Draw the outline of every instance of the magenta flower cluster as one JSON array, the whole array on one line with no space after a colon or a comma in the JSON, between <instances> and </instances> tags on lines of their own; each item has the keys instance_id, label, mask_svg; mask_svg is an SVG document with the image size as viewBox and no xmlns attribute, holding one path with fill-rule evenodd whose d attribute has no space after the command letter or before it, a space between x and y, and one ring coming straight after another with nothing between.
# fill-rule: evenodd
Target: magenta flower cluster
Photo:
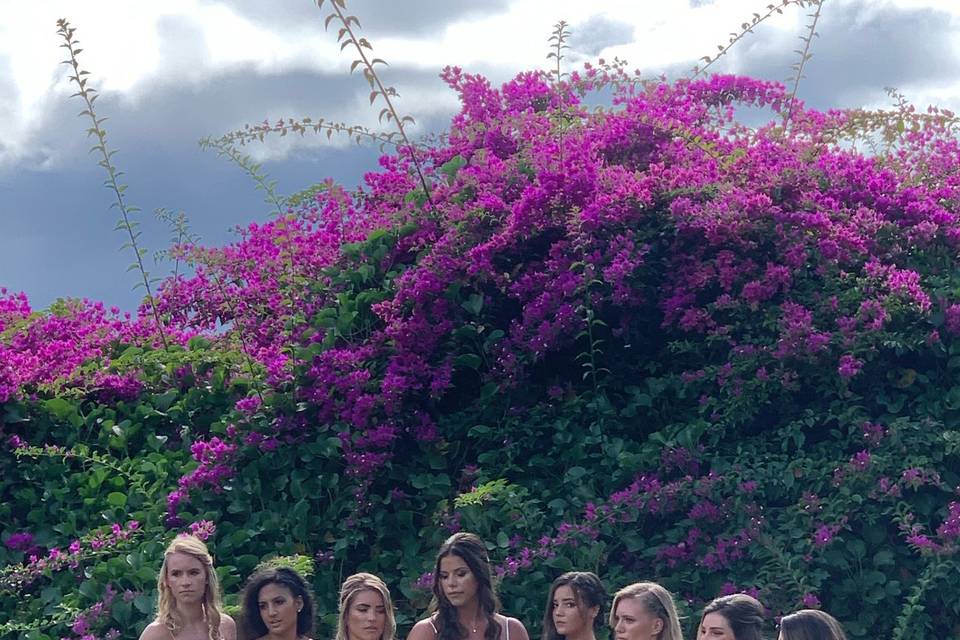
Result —
<instances>
[{"instance_id":1,"label":"magenta flower cluster","mask_svg":"<svg viewBox=\"0 0 960 640\"><path fill-rule=\"evenodd\" d=\"M45 550L33 543L33 536L28 532L19 532L14 543L16 550L27 551L29 555L23 563L7 565L0 574L0 583L7 585L27 585L48 572L54 572L66 569L77 569L86 558L115 550L141 531L139 521L132 520L123 525L115 523L102 530L94 532L72 541L65 550L56 546ZM7 544L8 548L14 548L8 539Z\"/></svg>"},{"instance_id":2,"label":"magenta flower cluster","mask_svg":"<svg viewBox=\"0 0 960 640\"><path fill-rule=\"evenodd\" d=\"M845 112L819 113L793 105L791 136L785 140L774 123L752 131L732 119L735 105L780 110L787 99L782 85L734 76L662 84L640 92L623 82L614 97L615 108L597 117L580 98L617 78L589 66L558 86L540 73L523 73L496 90L486 79L450 67L442 75L463 101L446 141L425 153L433 172L455 157L464 164L453 179L434 178L428 217L408 195L419 187L412 174L409 150L381 160L381 171L366 175L367 190L359 197L330 183L313 202L278 220L244 228L241 241L218 250L183 246L177 251L199 264L196 276L163 282L158 302L177 340L225 325L242 334L249 353L264 365L270 384L285 385L302 369L298 392L320 422L344 424L344 454L352 474L366 478L389 461L394 444L405 437L429 441L438 437L425 406L452 387L452 332L465 321L465 310L445 295L450 283L461 283L490 300L512 301L522 311L502 327L504 337L489 345L487 376L505 386L519 383L530 366L569 342L585 327L584 301L599 310L615 307L625 329L631 317L657 309L666 329L726 339L730 344L730 363L712 381L737 395L753 383L790 385L804 362L833 363L839 379L853 379L863 371L873 337L900 314L928 315L936 304L920 277L886 236L923 244L959 242L955 213L948 204L959 187L947 168L958 153L955 141L927 145L936 130L906 134L904 158L921 158L933 175L922 183L823 138L848 122ZM0 399L58 381L67 382L91 358L109 366L111 342L150 342L156 334L145 314L134 320L90 302L70 303L54 314L32 314L23 294L3 294L0 318L9 335L1 343ZM396 279L393 295L372 305L379 323L363 341L345 340L305 362L298 362L289 346L323 339L310 320L340 293L324 289L331 266L353 263L343 249L379 228L394 228L415 225L376 266L386 268L420 252L419 262ZM675 235L667 249L666 279L652 295L643 288L653 241L642 230L663 202ZM778 334L759 339L739 334L738 318L762 306L777 314ZM859 278L860 298L810 297L811 278ZM95 375L83 383L122 396L139 392L134 380ZM579 124L558 133L551 111L558 107ZM947 331L954 331L954 301L945 301ZM193 478L186 485L210 486L209 480ZM301 284L319 283L312 293Z\"/></svg>"}]
</instances>

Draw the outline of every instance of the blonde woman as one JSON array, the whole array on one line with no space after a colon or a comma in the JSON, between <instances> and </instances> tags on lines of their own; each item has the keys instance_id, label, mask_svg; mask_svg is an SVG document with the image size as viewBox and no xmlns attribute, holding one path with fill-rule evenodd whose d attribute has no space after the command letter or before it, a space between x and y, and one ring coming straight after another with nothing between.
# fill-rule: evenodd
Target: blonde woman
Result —
<instances>
[{"instance_id":1,"label":"blonde woman","mask_svg":"<svg viewBox=\"0 0 960 640\"><path fill-rule=\"evenodd\" d=\"M236 626L234 620L223 612L218 581L208 549L202 541L191 535L180 535L172 541L165 551L163 563L158 578L158 597L156 617L143 631L139 640L228 640L236 640Z\"/></svg>"},{"instance_id":2,"label":"blonde woman","mask_svg":"<svg viewBox=\"0 0 960 640\"><path fill-rule=\"evenodd\" d=\"M342 584L339 599L339 616L336 636L336 640L394 640L396 629L393 604L387 585L378 577L368 573L358 573L347 578Z\"/></svg>"},{"instance_id":3,"label":"blonde woman","mask_svg":"<svg viewBox=\"0 0 960 640\"><path fill-rule=\"evenodd\" d=\"M614 636L614 640L682 640L682 633L676 608L671 594L659 584L651 582L640 582L626 586L615 594L609 620Z\"/></svg>"}]
</instances>

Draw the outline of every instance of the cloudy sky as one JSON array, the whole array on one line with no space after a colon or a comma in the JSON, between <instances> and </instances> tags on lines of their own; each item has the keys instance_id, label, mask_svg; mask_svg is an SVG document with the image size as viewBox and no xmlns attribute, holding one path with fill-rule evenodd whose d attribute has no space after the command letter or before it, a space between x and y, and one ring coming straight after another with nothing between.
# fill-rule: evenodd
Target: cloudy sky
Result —
<instances>
[{"instance_id":1,"label":"cloudy sky","mask_svg":"<svg viewBox=\"0 0 960 640\"><path fill-rule=\"evenodd\" d=\"M124 272L131 256L118 251L124 239L113 230L116 214L85 136L87 122L76 117L82 107L68 81L55 20L68 18L82 44L81 64L101 95L97 105L128 185L130 202L142 209L144 240L151 252L167 245L170 232L152 216L156 207L184 211L205 244L220 245L234 238L231 227L269 218L270 206L237 167L198 146L198 140L269 119L311 116L376 127L376 112L367 106L368 89L359 74L348 75L352 51L341 55L334 34L323 31L324 10L309 0L0 0L0 286L27 293L35 308L44 308L59 297L87 297L132 310L141 294L132 290L134 275ZM621 57L650 75L681 76L771 0L422 0L346 0L378 56L391 63L384 78L401 92L400 110L417 118L419 132L441 131L457 104L437 75L449 63L501 82L521 70L547 67L548 38L557 20L567 21L573 34L566 64L573 69L599 57ZM894 86L918 105L936 104L960 110L960 0L825 0L813 54L798 95L816 108L889 105L883 87ZM246 148L287 194L329 177L347 185L357 185L365 171L374 169L378 149L353 146L344 140L309 137L302 140L276 139ZM806 10L790 7L740 42L715 70L780 80L787 77L808 18Z\"/></svg>"}]
</instances>

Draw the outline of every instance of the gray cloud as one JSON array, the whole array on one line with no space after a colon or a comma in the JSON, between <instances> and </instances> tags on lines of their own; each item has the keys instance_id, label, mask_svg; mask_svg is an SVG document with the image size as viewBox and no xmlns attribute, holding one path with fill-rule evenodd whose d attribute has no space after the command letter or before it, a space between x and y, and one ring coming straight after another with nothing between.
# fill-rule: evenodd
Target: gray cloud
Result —
<instances>
[{"instance_id":1,"label":"gray cloud","mask_svg":"<svg viewBox=\"0 0 960 640\"><path fill-rule=\"evenodd\" d=\"M597 56L605 47L631 43L634 38L634 29L632 25L614 20L602 15L594 15L581 24L570 27L571 35L569 42L571 50L585 54L590 57Z\"/></svg>"},{"instance_id":2,"label":"gray cloud","mask_svg":"<svg viewBox=\"0 0 960 640\"><path fill-rule=\"evenodd\" d=\"M411 2L400 2L380 0L348 0L346 13L357 16L364 31L372 34L393 35L423 35L442 31L445 25L455 20L500 13L508 7L509 0L487 0L483 3L472 0L419 0ZM324 18L331 12L329 0L319 10L315 3L302 0L231 0L229 6L257 23L278 25L283 27L298 26L315 22L318 29L322 30Z\"/></svg>"},{"instance_id":3,"label":"gray cloud","mask_svg":"<svg viewBox=\"0 0 960 640\"><path fill-rule=\"evenodd\" d=\"M960 66L960 60L952 54L954 33L950 15L933 10L899 10L890 6L868 9L864 5L825 5L817 31L822 35L814 40L811 50L814 56L807 64L798 94L810 106L818 108L859 106L868 101L882 99L884 86L903 88L956 79ZM792 51L802 44L797 38L788 43L758 29L755 38L746 39L736 56L738 73L781 81L792 75L790 67L799 57Z\"/></svg>"},{"instance_id":4,"label":"gray cloud","mask_svg":"<svg viewBox=\"0 0 960 640\"><path fill-rule=\"evenodd\" d=\"M102 94L97 102L98 114L109 118L105 125L111 146L119 150L121 159L129 149L152 149L172 153L195 152L200 139L209 136L216 137L247 124L255 125L267 119L272 122L282 117L343 120L348 124L369 123L376 112L363 107L354 113L355 104L364 104L368 89L366 83L356 74L299 71L268 75L257 75L242 69L217 75L200 82L186 82L178 80L155 81L136 90L136 98L122 98L115 94ZM33 144L37 148L54 149L58 166L77 167L87 164L85 130L89 123L77 117L78 101L64 97L50 105ZM451 114L438 113L432 104L429 112L419 110L415 101L405 96L426 90L445 90L437 73L392 66L388 71L388 82L396 86L401 95L397 105L402 112L416 117L420 129L445 126ZM45 157L22 161L26 167L39 168L50 159ZM271 143L280 143L278 135Z\"/></svg>"}]
</instances>

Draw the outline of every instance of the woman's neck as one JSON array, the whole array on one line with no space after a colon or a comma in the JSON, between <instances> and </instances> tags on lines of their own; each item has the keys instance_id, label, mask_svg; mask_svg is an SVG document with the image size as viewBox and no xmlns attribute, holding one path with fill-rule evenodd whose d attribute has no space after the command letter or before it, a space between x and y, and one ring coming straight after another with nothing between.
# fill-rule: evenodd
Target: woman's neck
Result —
<instances>
[{"instance_id":1,"label":"woman's neck","mask_svg":"<svg viewBox=\"0 0 960 640\"><path fill-rule=\"evenodd\" d=\"M575 635L566 635L564 640L596 640L594 631L592 627L584 628L584 629Z\"/></svg>"},{"instance_id":2,"label":"woman's neck","mask_svg":"<svg viewBox=\"0 0 960 640\"><path fill-rule=\"evenodd\" d=\"M482 617L478 599L475 599L457 608L458 622L470 632L477 632L486 622L485 616Z\"/></svg>"},{"instance_id":3,"label":"woman's neck","mask_svg":"<svg viewBox=\"0 0 960 640\"><path fill-rule=\"evenodd\" d=\"M270 640L297 640L299 637L295 626L294 628L287 632L283 634L276 635L268 631L266 638Z\"/></svg>"},{"instance_id":4,"label":"woman's neck","mask_svg":"<svg viewBox=\"0 0 960 640\"><path fill-rule=\"evenodd\" d=\"M202 603L197 602L189 605L181 605L178 603L177 608L183 621L185 627L197 625L205 621L206 617Z\"/></svg>"}]
</instances>

